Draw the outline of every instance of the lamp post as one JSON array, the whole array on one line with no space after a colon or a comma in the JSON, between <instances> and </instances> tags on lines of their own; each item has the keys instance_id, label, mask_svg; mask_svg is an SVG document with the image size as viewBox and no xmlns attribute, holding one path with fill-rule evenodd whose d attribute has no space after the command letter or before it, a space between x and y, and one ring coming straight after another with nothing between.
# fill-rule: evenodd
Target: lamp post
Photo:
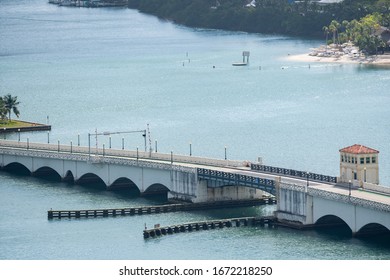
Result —
<instances>
[{"instance_id":1,"label":"lamp post","mask_svg":"<svg viewBox=\"0 0 390 280\"><path fill-rule=\"evenodd\" d=\"M190 141L189 145L190 151L189 155L192 156L192 144Z\"/></svg>"},{"instance_id":2,"label":"lamp post","mask_svg":"<svg viewBox=\"0 0 390 280\"><path fill-rule=\"evenodd\" d=\"M145 139L145 152L146 150L146 130L142 130L124 131L106 132L101 133L97 133L97 129L95 133L88 133L88 149L89 161L91 157L91 143L90 139L91 135L95 136L97 142L97 136L101 135L110 136L109 141L109 146L111 150L111 135L114 134L121 134L138 133L142 133L142 135ZM122 150L124 150L124 139L122 136Z\"/></svg>"},{"instance_id":3,"label":"lamp post","mask_svg":"<svg viewBox=\"0 0 390 280\"><path fill-rule=\"evenodd\" d=\"M349 180L349 197L351 197L351 180Z\"/></svg>"},{"instance_id":4,"label":"lamp post","mask_svg":"<svg viewBox=\"0 0 390 280\"><path fill-rule=\"evenodd\" d=\"M155 152L157 153L158 152L157 147L157 138L155 141Z\"/></svg>"},{"instance_id":5,"label":"lamp post","mask_svg":"<svg viewBox=\"0 0 390 280\"><path fill-rule=\"evenodd\" d=\"M306 190L305 191L307 192L309 185L309 178L310 172L306 172L306 180L307 178Z\"/></svg>"},{"instance_id":6,"label":"lamp post","mask_svg":"<svg viewBox=\"0 0 390 280\"><path fill-rule=\"evenodd\" d=\"M227 160L227 147L225 146L224 148L225 160Z\"/></svg>"}]
</instances>

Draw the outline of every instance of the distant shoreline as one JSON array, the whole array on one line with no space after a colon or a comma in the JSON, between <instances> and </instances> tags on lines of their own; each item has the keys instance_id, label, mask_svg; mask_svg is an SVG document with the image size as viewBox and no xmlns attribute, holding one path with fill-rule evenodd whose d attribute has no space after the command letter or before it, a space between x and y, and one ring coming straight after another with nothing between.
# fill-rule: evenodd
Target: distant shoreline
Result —
<instances>
[{"instance_id":1,"label":"distant shoreline","mask_svg":"<svg viewBox=\"0 0 390 280\"><path fill-rule=\"evenodd\" d=\"M390 66L390 54L379 55L375 55L360 57L351 57L344 55L337 57L328 56L330 57L324 57L312 56L308 54L289 55L286 59L290 61L303 62L308 62L337 63L344 64L348 63L361 64L368 64L377 65Z\"/></svg>"}]
</instances>

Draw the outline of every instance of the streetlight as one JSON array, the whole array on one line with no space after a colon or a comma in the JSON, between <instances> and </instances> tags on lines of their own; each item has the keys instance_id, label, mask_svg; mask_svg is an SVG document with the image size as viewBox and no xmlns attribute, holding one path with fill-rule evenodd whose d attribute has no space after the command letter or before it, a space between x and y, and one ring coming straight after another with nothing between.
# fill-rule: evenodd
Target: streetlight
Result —
<instances>
[{"instance_id":1,"label":"streetlight","mask_svg":"<svg viewBox=\"0 0 390 280\"><path fill-rule=\"evenodd\" d=\"M349 197L351 197L351 180L349 180Z\"/></svg>"},{"instance_id":2,"label":"streetlight","mask_svg":"<svg viewBox=\"0 0 390 280\"><path fill-rule=\"evenodd\" d=\"M225 153L225 160L227 160L227 147L225 145L224 149Z\"/></svg>"},{"instance_id":3,"label":"streetlight","mask_svg":"<svg viewBox=\"0 0 390 280\"><path fill-rule=\"evenodd\" d=\"M90 139L91 135L95 136L97 142L97 136L101 135L110 136L109 141L110 139L110 149L111 147L111 135L114 134L121 134L138 133L142 133L142 135L145 139L145 152L146 150L146 130L141 130L127 131L123 131L109 132L97 133L97 129L95 133L88 133L88 148L89 160L91 156L91 143ZM122 136L122 150L124 150L124 139Z\"/></svg>"},{"instance_id":4,"label":"streetlight","mask_svg":"<svg viewBox=\"0 0 390 280\"><path fill-rule=\"evenodd\" d=\"M155 152L157 153L158 152L157 147L157 138L155 141Z\"/></svg>"},{"instance_id":5,"label":"streetlight","mask_svg":"<svg viewBox=\"0 0 390 280\"><path fill-rule=\"evenodd\" d=\"M190 141L189 145L190 151L190 156L192 156L192 144Z\"/></svg>"},{"instance_id":6,"label":"streetlight","mask_svg":"<svg viewBox=\"0 0 390 280\"><path fill-rule=\"evenodd\" d=\"M306 192L307 192L309 185L309 178L310 172L306 172L307 183L306 186Z\"/></svg>"}]
</instances>

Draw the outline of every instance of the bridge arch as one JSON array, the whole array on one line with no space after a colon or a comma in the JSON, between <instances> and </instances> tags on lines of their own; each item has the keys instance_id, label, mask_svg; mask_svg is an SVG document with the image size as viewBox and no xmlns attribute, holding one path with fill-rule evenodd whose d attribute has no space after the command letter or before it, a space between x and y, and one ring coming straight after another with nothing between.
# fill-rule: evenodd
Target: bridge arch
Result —
<instances>
[{"instance_id":1,"label":"bridge arch","mask_svg":"<svg viewBox=\"0 0 390 280\"><path fill-rule=\"evenodd\" d=\"M329 214L330 215L325 215L319 218L315 223L316 226L321 227L347 227L352 233L352 230L348 223L338 216Z\"/></svg>"},{"instance_id":2,"label":"bridge arch","mask_svg":"<svg viewBox=\"0 0 390 280\"><path fill-rule=\"evenodd\" d=\"M390 229L383 225L378 223L368 223L362 227L357 231L356 236L378 235L385 234L390 234Z\"/></svg>"},{"instance_id":3,"label":"bridge arch","mask_svg":"<svg viewBox=\"0 0 390 280\"><path fill-rule=\"evenodd\" d=\"M84 173L76 182L76 184L84 186L93 186L94 188L105 189L107 188L107 186L102 178L101 178L97 175L93 173Z\"/></svg>"},{"instance_id":4,"label":"bridge arch","mask_svg":"<svg viewBox=\"0 0 390 280\"><path fill-rule=\"evenodd\" d=\"M11 162L3 167L3 171L4 170L11 173L24 176L30 176L31 174L31 170L23 164L16 162Z\"/></svg>"},{"instance_id":5,"label":"bridge arch","mask_svg":"<svg viewBox=\"0 0 390 280\"><path fill-rule=\"evenodd\" d=\"M169 188L164 185L159 183L155 183L146 188L146 189L143 193L144 196L159 195L167 195L170 190L169 189Z\"/></svg>"},{"instance_id":6,"label":"bridge arch","mask_svg":"<svg viewBox=\"0 0 390 280\"><path fill-rule=\"evenodd\" d=\"M126 177L118 177L109 187L108 185L108 190L117 191L119 190L120 191L124 190L129 191L133 194L139 196L140 194L140 189L133 181Z\"/></svg>"},{"instance_id":7,"label":"bridge arch","mask_svg":"<svg viewBox=\"0 0 390 280\"><path fill-rule=\"evenodd\" d=\"M43 166L32 172L32 176L43 178L50 181L61 181L62 179L61 175L54 169L47 166Z\"/></svg>"},{"instance_id":8,"label":"bridge arch","mask_svg":"<svg viewBox=\"0 0 390 280\"><path fill-rule=\"evenodd\" d=\"M73 174L72 171L68 170L65 174L64 178L63 179L64 182L73 183L75 182L75 179Z\"/></svg>"}]
</instances>

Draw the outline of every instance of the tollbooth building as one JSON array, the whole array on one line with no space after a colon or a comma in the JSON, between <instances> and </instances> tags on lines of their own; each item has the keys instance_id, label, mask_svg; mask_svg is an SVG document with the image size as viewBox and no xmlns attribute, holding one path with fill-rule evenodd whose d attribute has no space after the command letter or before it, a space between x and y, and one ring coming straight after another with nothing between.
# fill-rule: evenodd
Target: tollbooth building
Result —
<instances>
[{"instance_id":1,"label":"tollbooth building","mask_svg":"<svg viewBox=\"0 0 390 280\"><path fill-rule=\"evenodd\" d=\"M341 182L347 183L351 182L355 186L361 186L365 183L379 184L379 174L378 159L379 151L373 149L359 144L356 144L351 146L343 148L339 150L340 154L340 178Z\"/></svg>"}]
</instances>

